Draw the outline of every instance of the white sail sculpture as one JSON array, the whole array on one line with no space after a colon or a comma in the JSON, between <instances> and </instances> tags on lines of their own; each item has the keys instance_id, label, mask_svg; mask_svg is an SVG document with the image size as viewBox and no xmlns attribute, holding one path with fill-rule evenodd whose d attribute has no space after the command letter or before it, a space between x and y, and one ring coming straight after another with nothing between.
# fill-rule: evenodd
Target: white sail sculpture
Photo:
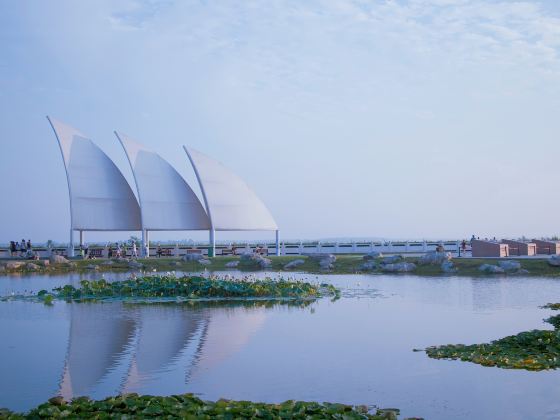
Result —
<instances>
[{"instance_id":1,"label":"white sail sculpture","mask_svg":"<svg viewBox=\"0 0 560 420\"><path fill-rule=\"evenodd\" d=\"M146 148L126 135L115 131L115 134L120 142L126 154L134 176L141 212L142 233L143 243L142 249L143 255L147 256L146 249L149 243L148 236L148 231L179 230L210 230L210 221L199 199L181 175L165 160L158 154Z\"/></svg>"},{"instance_id":2,"label":"white sail sculpture","mask_svg":"<svg viewBox=\"0 0 560 420\"><path fill-rule=\"evenodd\" d=\"M66 171L69 192L71 225L70 230L70 241L68 251L69 256L74 256L73 231L77 229L80 233L80 244L83 244L83 231L130 231L141 230L141 221L139 205L128 183L121 172L109 157L91 140L75 129L47 116L59 144Z\"/></svg>"},{"instance_id":3,"label":"white sail sculpture","mask_svg":"<svg viewBox=\"0 0 560 420\"><path fill-rule=\"evenodd\" d=\"M276 255L279 255L279 234L278 227L270 212L260 199L242 179L219 162L196 150L183 146L186 153L193 167L202 192L207 214L210 219L210 247L209 252L210 256L215 256L215 231L276 231Z\"/></svg>"}]
</instances>

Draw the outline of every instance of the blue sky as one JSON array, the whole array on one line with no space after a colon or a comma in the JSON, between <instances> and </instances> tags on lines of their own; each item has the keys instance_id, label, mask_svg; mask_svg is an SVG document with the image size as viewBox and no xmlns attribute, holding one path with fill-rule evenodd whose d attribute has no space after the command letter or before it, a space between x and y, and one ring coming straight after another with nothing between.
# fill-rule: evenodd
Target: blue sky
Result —
<instances>
[{"instance_id":1,"label":"blue sky","mask_svg":"<svg viewBox=\"0 0 560 420\"><path fill-rule=\"evenodd\" d=\"M165 1L100 1L0 2L0 179L3 200L0 206L0 242L21 238L66 240L68 227L68 198L60 152L44 115L52 115L89 135L113 158L131 182L132 178L124 154L111 131L122 130L165 156L190 181L195 180L180 145L188 144L218 159L245 178L267 204L287 238L364 237L409 238L447 238L479 236L559 235L560 229L556 221L560 111L560 6L554 1L411 0L407 1L309 1L223 2ZM154 238L204 238L206 234L183 232L155 234ZM262 234L222 234L221 238L262 237ZM111 234L91 234L92 239L113 238Z\"/></svg>"}]
</instances>

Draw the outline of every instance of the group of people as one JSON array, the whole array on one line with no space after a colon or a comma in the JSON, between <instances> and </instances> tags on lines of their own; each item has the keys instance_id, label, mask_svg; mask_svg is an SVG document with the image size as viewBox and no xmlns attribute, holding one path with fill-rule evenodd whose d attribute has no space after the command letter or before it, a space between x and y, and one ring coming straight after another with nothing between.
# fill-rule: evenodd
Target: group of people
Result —
<instances>
[{"instance_id":1,"label":"group of people","mask_svg":"<svg viewBox=\"0 0 560 420\"><path fill-rule=\"evenodd\" d=\"M22 239L21 242L15 241L10 241L10 253L12 257L30 258L34 257L34 254L32 244L30 240L25 241L25 239Z\"/></svg>"},{"instance_id":2,"label":"group of people","mask_svg":"<svg viewBox=\"0 0 560 420\"><path fill-rule=\"evenodd\" d=\"M127 246L126 242L120 243L116 242L114 247L110 244L108 247L108 258L126 258L128 254L129 247ZM131 251L131 258L138 258L138 252L137 245L135 241L131 241L130 249Z\"/></svg>"}]
</instances>

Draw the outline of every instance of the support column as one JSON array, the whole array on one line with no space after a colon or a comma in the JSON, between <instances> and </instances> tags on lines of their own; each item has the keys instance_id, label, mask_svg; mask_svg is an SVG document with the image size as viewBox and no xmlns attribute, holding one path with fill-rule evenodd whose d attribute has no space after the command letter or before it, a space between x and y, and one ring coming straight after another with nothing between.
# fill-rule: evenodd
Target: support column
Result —
<instances>
[{"instance_id":1,"label":"support column","mask_svg":"<svg viewBox=\"0 0 560 420\"><path fill-rule=\"evenodd\" d=\"M150 245L149 232L147 229L145 232L145 243L146 241L145 248L146 258L149 258L150 256Z\"/></svg>"},{"instance_id":2,"label":"support column","mask_svg":"<svg viewBox=\"0 0 560 420\"><path fill-rule=\"evenodd\" d=\"M141 257L147 258L146 251L146 246L147 240L146 235L147 237L146 230L142 229L141 248L140 253Z\"/></svg>"},{"instance_id":3,"label":"support column","mask_svg":"<svg viewBox=\"0 0 560 420\"><path fill-rule=\"evenodd\" d=\"M83 232L81 229L79 232L79 242L80 246L83 246L84 244L84 237Z\"/></svg>"},{"instance_id":4,"label":"support column","mask_svg":"<svg viewBox=\"0 0 560 420\"><path fill-rule=\"evenodd\" d=\"M276 256L280 256L280 247L279 234L279 230L276 230L275 233L276 250L275 254Z\"/></svg>"},{"instance_id":5,"label":"support column","mask_svg":"<svg viewBox=\"0 0 560 420\"><path fill-rule=\"evenodd\" d=\"M214 257L215 255L215 231L214 229L210 229L209 234L209 241L210 245L208 249L208 256L210 257Z\"/></svg>"},{"instance_id":6,"label":"support column","mask_svg":"<svg viewBox=\"0 0 560 420\"><path fill-rule=\"evenodd\" d=\"M68 247L67 252L68 257L73 257L75 256L74 251L73 232L73 230L71 227L70 232L70 239Z\"/></svg>"}]
</instances>

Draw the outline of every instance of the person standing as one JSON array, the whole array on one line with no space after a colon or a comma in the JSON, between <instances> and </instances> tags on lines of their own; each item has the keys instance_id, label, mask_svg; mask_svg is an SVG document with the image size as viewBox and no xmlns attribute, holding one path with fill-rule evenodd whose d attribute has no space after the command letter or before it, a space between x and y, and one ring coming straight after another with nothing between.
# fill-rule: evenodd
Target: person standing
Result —
<instances>
[{"instance_id":1,"label":"person standing","mask_svg":"<svg viewBox=\"0 0 560 420\"><path fill-rule=\"evenodd\" d=\"M26 247L28 252L31 252L32 250L32 245L30 239L28 239L27 242Z\"/></svg>"},{"instance_id":2,"label":"person standing","mask_svg":"<svg viewBox=\"0 0 560 420\"><path fill-rule=\"evenodd\" d=\"M137 250L137 246L135 241L133 241L132 244L132 257L134 258L138 258Z\"/></svg>"},{"instance_id":3,"label":"person standing","mask_svg":"<svg viewBox=\"0 0 560 420\"><path fill-rule=\"evenodd\" d=\"M10 249L11 255L12 257L16 256L16 245L15 241L10 241Z\"/></svg>"},{"instance_id":4,"label":"person standing","mask_svg":"<svg viewBox=\"0 0 560 420\"><path fill-rule=\"evenodd\" d=\"M22 239L20 248L21 252L21 257L25 257L27 253L27 247L25 239Z\"/></svg>"}]
</instances>

